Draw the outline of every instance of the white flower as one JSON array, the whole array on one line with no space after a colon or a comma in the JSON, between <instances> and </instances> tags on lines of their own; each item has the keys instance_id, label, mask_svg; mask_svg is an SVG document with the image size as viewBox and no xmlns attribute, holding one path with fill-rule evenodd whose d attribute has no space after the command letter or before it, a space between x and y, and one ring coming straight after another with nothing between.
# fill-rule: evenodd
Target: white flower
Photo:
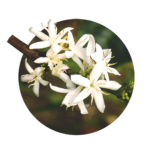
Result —
<instances>
[{"instance_id":1,"label":"white flower","mask_svg":"<svg viewBox=\"0 0 150 150\"><path fill-rule=\"evenodd\" d=\"M112 81L98 80L103 70L104 66L102 62L97 64L96 64L91 73L90 74L90 79L88 79L80 75L71 75L71 80L76 84L80 86L85 87L78 96L74 99L73 103L75 104L81 102L79 101L83 101L86 98L91 94L91 105L94 97L96 105L100 112L104 113L105 106L103 96L104 92L99 88L104 88L108 89L115 90L119 89L121 86L120 84L114 81Z\"/></svg>"},{"instance_id":2,"label":"white flower","mask_svg":"<svg viewBox=\"0 0 150 150\"><path fill-rule=\"evenodd\" d=\"M80 86L76 87L78 88L72 89L67 89L61 88L54 86L50 83L50 88L55 91L61 93L67 93L67 94L64 99L62 103L63 104L67 106L68 107L76 105L76 104L73 105L72 103L74 99L75 99L82 89L84 87ZM78 103L77 103L81 112L81 114L88 114L88 112L83 101L82 100Z\"/></svg>"},{"instance_id":3,"label":"white flower","mask_svg":"<svg viewBox=\"0 0 150 150\"><path fill-rule=\"evenodd\" d=\"M95 48L95 41L94 37L90 34L89 35L89 41L84 55L85 55L83 59L84 60L82 65L82 69L81 67L79 67L83 70L79 73L84 72L85 72L86 68L88 71L92 69L95 65L93 62L93 59L92 61L90 56L93 52L94 54Z\"/></svg>"},{"instance_id":4,"label":"white flower","mask_svg":"<svg viewBox=\"0 0 150 150\"><path fill-rule=\"evenodd\" d=\"M57 77L61 79L62 81L66 83L67 88L72 89L76 88L75 87L75 84L70 80L69 76L65 73L64 73L68 68L69 70L69 67L63 64L59 64L55 66L52 71L52 75Z\"/></svg>"},{"instance_id":5,"label":"white flower","mask_svg":"<svg viewBox=\"0 0 150 150\"><path fill-rule=\"evenodd\" d=\"M47 51L46 56L47 57L42 57L38 58L33 62L41 64L39 63L48 63L48 65L50 68L52 70L56 64L62 64L62 63L61 59L60 61L62 54L57 54L60 52L61 48L60 46L55 43L54 43L51 48ZM54 52L53 49L57 49L58 50Z\"/></svg>"},{"instance_id":6,"label":"white flower","mask_svg":"<svg viewBox=\"0 0 150 150\"><path fill-rule=\"evenodd\" d=\"M39 84L40 82L43 86L47 86L49 82L42 79L41 77L43 74L43 72L45 68L43 67L37 67L34 71L29 64L27 62L27 57L25 60L25 66L27 70L30 74L22 75L21 77L21 81L24 82L30 83L34 81L34 83L29 85L30 86L28 87L33 86L33 91L38 98L39 96Z\"/></svg>"},{"instance_id":7,"label":"white flower","mask_svg":"<svg viewBox=\"0 0 150 150\"><path fill-rule=\"evenodd\" d=\"M66 58L72 58L73 60L74 61L78 64L81 69L83 70L83 66L81 60L79 58L83 59L83 61L86 57L86 52L85 48L82 47L87 43L89 39L89 35L88 34L84 34L77 42L76 44L75 44L73 36L70 30L68 33L68 41L70 41L69 45L69 49L72 51L67 51L65 52Z\"/></svg>"},{"instance_id":8,"label":"white flower","mask_svg":"<svg viewBox=\"0 0 150 150\"><path fill-rule=\"evenodd\" d=\"M109 64L108 64L112 57L112 53L110 49L102 50L101 46L97 44L96 45L96 52L91 54L90 56L92 60L96 63L98 63L103 62L104 64L104 66L103 73L107 81L109 81L108 71L110 73L112 73L116 75L120 75L120 73L115 69L109 66L115 65L117 63Z\"/></svg>"},{"instance_id":9,"label":"white flower","mask_svg":"<svg viewBox=\"0 0 150 150\"><path fill-rule=\"evenodd\" d=\"M67 32L73 29L74 28L68 27L64 29L59 33L57 35L57 28L54 23L53 20L50 20L48 23L48 29L42 25L48 33L50 35L48 36L34 28L32 28L32 27L28 30L32 33L42 40L43 40L43 41L31 44L29 48L32 49L39 49L49 47L53 45L55 42L56 44L57 45L59 44L57 43L70 43L69 41L61 39ZM58 46L55 46L56 47L53 47L54 52L56 52L57 54Z\"/></svg>"}]
</instances>

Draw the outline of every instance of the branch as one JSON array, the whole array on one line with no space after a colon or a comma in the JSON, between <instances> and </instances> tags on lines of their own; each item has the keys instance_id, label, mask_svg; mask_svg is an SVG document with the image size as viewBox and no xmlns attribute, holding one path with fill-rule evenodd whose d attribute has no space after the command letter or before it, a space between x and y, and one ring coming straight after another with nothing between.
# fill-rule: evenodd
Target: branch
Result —
<instances>
[{"instance_id":1,"label":"branch","mask_svg":"<svg viewBox=\"0 0 150 150\"><path fill-rule=\"evenodd\" d=\"M38 52L34 51L35 50L30 50L28 45L24 43L17 38L13 35L8 39L8 41L7 42L18 50L22 53L27 57L34 61L35 59L39 58L39 56Z\"/></svg>"},{"instance_id":2,"label":"branch","mask_svg":"<svg viewBox=\"0 0 150 150\"><path fill-rule=\"evenodd\" d=\"M102 88L100 88L108 93L115 95L117 98L123 101L127 101L127 103L130 99L131 98L134 86L134 82L132 81L130 81L130 82L122 84L121 88L117 90L113 90ZM69 69L65 71L67 72L66 73L70 78L70 76L75 74L79 74L79 73L72 71L74 70Z\"/></svg>"}]
</instances>

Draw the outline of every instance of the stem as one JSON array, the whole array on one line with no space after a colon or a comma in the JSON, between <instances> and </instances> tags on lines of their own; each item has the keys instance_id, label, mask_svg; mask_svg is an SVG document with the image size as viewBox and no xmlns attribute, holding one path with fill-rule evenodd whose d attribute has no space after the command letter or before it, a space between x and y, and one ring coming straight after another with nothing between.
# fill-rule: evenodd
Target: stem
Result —
<instances>
[{"instance_id":1,"label":"stem","mask_svg":"<svg viewBox=\"0 0 150 150\"><path fill-rule=\"evenodd\" d=\"M35 59L39 58L39 56L38 52L34 51L35 50L30 50L28 45L24 43L13 35L8 39L8 41L7 42L18 50L22 53L27 57L34 61Z\"/></svg>"},{"instance_id":2,"label":"stem","mask_svg":"<svg viewBox=\"0 0 150 150\"><path fill-rule=\"evenodd\" d=\"M125 83L123 84L121 88L115 91L107 89L101 89L103 90L114 95L118 98L124 101L129 101L132 95L133 90L134 86L134 82L133 81L129 81L131 82Z\"/></svg>"}]
</instances>

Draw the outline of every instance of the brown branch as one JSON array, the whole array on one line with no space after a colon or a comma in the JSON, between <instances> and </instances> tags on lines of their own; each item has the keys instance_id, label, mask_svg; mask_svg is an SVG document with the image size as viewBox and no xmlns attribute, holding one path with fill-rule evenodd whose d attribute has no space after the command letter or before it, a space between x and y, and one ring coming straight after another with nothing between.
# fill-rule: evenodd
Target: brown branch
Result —
<instances>
[{"instance_id":1,"label":"brown branch","mask_svg":"<svg viewBox=\"0 0 150 150\"><path fill-rule=\"evenodd\" d=\"M24 43L17 38L13 35L7 40L9 41L6 41L22 53L27 57L34 61L35 59L39 58L38 52L34 51L35 50L30 50L28 45Z\"/></svg>"}]
</instances>

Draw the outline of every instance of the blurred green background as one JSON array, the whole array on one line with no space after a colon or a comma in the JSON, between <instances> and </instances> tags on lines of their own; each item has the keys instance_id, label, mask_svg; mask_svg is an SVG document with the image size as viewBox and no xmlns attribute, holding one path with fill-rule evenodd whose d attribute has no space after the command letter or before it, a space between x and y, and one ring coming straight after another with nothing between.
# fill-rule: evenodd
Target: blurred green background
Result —
<instances>
[{"instance_id":1,"label":"blurred green background","mask_svg":"<svg viewBox=\"0 0 150 150\"><path fill-rule=\"evenodd\" d=\"M66 112L66 106L60 107L62 101L66 94L63 94L52 91L49 86L44 86L40 85L40 97L38 98L35 96L32 90L32 87L28 88L28 84L20 81L20 76L24 74L28 74L28 73L25 67L24 61L25 57L23 56L20 64L19 75L19 84L22 97L25 103L29 110L34 116L38 120L43 124L49 128L56 131L63 133L77 135L82 134L86 134L94 132L104 128L110 124L117 119L127 106L128 102L123 102L119 99L113 95L104 95L104 99L106 107L104 113L99 112L94 103L87 108L89 114L85 115L80 114L78 106L75 106L74 111L70 107ZM73 19L75 20L68 20L57 23L58 31L59 31L66 27L73 27L72 33L73 33L75 39L75 43L83 34L92 34L95 38L96 43L100 44L103 49L109 48L112 49L112 53L115 57L110 61L113 63L118 62L114 67L121 73L121 76L117 76L112 74L109 74L111 80L114 80L120 83L120 84L125 83L130 81L134 81L134 70L132 61L129 53L126 47L116 34L115 34L107 28L101 25L91 21L85 20ZM59 87L66 88L64 83L58 78L51 75L51 73L47 73L49 74L44 75L44 79L50 82L54 85ZM69 66L78 72L79 68L73 61L69 60ZM37 66L28 58L28 63L34 68ZM36 36L30 43L30 44L40 40ZM85 100L85 104L90 104L90 97ZM44 57L45 53L39 52L40 55Z\"/></svg>"}]
</instances>

